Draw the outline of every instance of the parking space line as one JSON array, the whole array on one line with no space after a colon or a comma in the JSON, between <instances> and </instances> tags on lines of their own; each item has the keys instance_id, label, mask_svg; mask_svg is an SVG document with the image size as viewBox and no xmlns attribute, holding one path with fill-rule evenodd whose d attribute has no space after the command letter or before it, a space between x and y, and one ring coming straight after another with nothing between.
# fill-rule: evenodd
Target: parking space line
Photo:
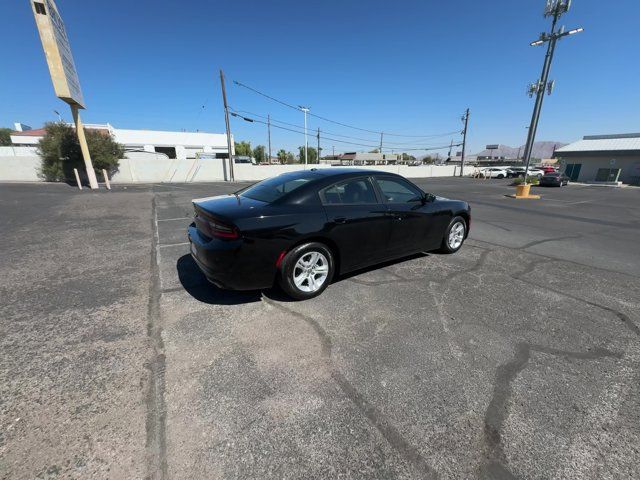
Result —
<instances>
[{"instance_id":1,"label":"parking space line","mask_svg":"<svg viewBox=\"0 0 640 480\"><path fill-rule=\"evenodd\" d=\"M161 219L157 219L157 222L178 221L179 220L189 220L193 218L191 217L175 217L177 218Z\"/></svg>"},{"instance_id":2,"label":"parking space line","mask_svg":"<svg viewBox=\"0 0 640 480\"><path fill-rule=\"evenodd\" d=\"M180 242L182 243L164 244L160 244L158 245L160 248L169 247L179 246L188 245L191 243L189 242Z\"/></svg>"}]
</instances>

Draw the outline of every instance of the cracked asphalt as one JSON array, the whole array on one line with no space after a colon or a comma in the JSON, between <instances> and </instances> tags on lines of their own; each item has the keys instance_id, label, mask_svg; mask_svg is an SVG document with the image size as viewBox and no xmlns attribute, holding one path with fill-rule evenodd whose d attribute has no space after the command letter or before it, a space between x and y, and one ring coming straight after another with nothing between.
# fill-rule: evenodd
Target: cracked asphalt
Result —
<instances>
[{"instance_id":1,"label":"cracked asphalt","mask_svg":"<svg viewBox=\"0 0 640 480\"><path fill-rule=\"evenodd\" d=\"M208 284L190 259L184 230L190 222L192 198L232 191L238 187L230 184L138 186L106 193L79 192L60 185L0 185L1 239L0 280L2 330L0 472L3 478L292 478L394 478L403 479L448 478L597 479L640 478L640 190L578 186L541 190L541 201L517 201L503 196L512 191L505 181L443 178L416 181L428 192L469 201L472 206L472 235L456 255L422 254L340 278L317 299L290 303L278 290L227 293Z\"/></svg>"}]
</instances>

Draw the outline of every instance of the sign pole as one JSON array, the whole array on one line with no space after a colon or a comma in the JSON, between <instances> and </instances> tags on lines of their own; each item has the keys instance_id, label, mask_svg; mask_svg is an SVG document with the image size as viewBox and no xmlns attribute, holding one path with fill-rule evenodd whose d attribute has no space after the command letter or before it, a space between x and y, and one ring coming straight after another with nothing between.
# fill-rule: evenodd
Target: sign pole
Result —
<instances>
[{"instance_id":1,"label":"sign pole","mask_svg":"<svg viewBox=\"0 0 640 480\"><path fill-rule=\"evenodd\" d=\"M83 125L80 116L78 106L74 104L70 104L71 109L81 150L83 157L90 186L91 189L97 189L99 188L92 162L86 139Z\"/></svg>"}]
</instances>

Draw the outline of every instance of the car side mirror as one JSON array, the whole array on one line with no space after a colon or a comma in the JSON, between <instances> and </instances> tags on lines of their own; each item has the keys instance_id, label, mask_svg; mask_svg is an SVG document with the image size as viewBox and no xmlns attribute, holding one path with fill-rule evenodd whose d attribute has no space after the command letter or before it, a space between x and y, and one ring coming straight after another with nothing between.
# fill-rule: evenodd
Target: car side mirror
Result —
<instances>
[{"instance_id":1,"label":"car side mirror","mask_svg":"<svg viewBox=\"0 0 640 480\"><path fill-rule=\"evenodd\" d=\"M422 198L423 205L424 204L433 202L436 198L436 196L430 193L425 193Z\"/></svg>"}]
</instances>

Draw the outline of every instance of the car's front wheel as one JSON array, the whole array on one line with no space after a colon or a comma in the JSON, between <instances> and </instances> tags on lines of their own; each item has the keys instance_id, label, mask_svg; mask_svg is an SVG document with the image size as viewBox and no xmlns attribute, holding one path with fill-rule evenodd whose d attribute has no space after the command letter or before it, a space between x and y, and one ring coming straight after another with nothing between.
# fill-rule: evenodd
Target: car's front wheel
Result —
<instances>
[{"instance_id":1,"label":"car's front wheel","mask_svg":"<svg viewBox=\"0 0 640 480\"><path fill-rule=\"evenodd\" d=\"M503 179L504 177L504 175L502 174L498 174L497 177L499 179Z\"/></svg>"},{"instance_id":2,"label":"car's front wheel","mask_svg":"<svg viewBox=\"0 0 640 480\"><path fill-rule=\"evenodd\" d=\"M285 293L297 300L309 299L319 295L327 288L333 276L335 267L332 253L328 247L318 242L311 242L296 247L286 254L282 261L280 270L279 283Z\"/></svg>"},{"instance_id":3,"label":"car's front wheel","mask_svg":"<svg viewBox=\"0 0 640 480\"><path fill-rule=\"evenodd\" d=\"M460 249L466 237L467 229L467 224L463 217L455 216L451 221L445 232L442 242L441 249L442 253L454 253Z\"/></svg>"}]
</instances>

